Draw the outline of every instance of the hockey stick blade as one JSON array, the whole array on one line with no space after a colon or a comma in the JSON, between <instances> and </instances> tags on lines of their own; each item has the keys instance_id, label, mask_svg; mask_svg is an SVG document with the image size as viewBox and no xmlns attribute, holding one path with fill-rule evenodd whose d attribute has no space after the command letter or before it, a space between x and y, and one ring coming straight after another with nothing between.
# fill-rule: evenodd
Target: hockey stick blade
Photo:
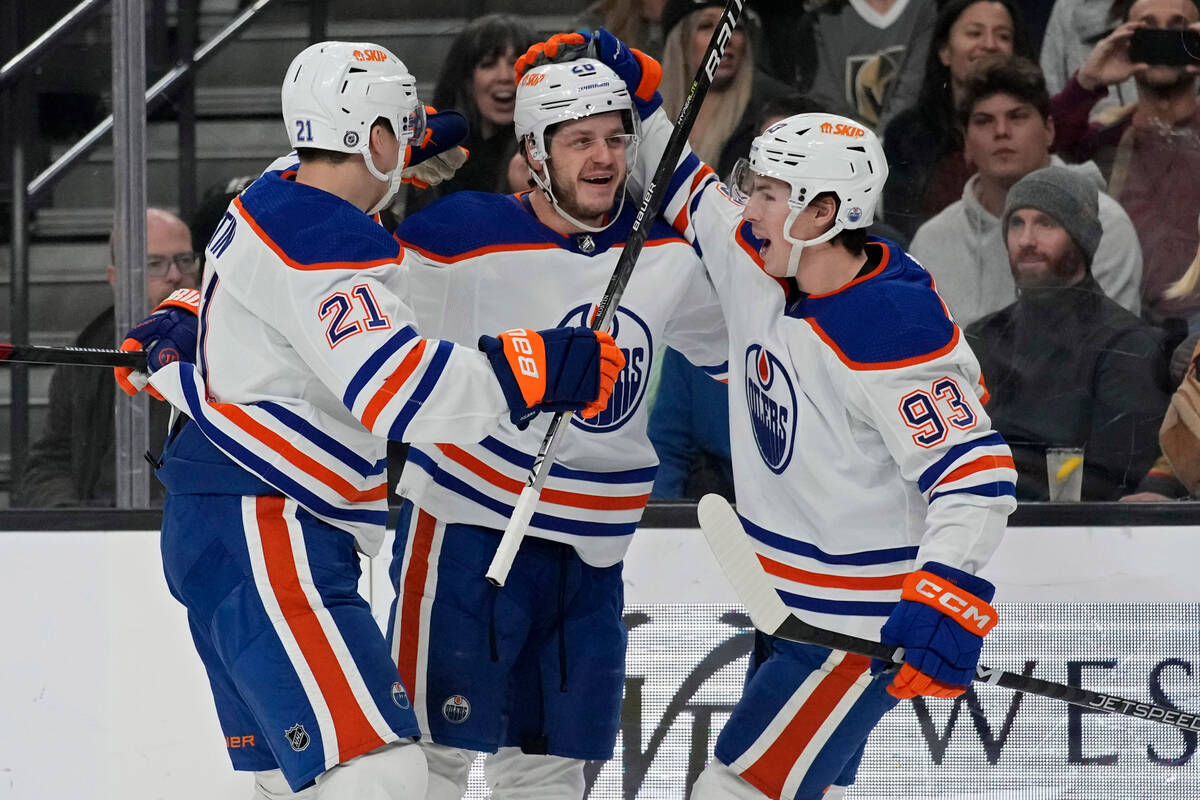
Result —
<instances>
[{"instance_id":1,"label":"hockey stick blade","mask_svg":"<svg viewBox=\"0 0 1200 800\"><path fill-rule=\"evenodd\" d=\"M703 497L697 507L700 524L706 540L748 613L756 628L778 638L856 654L896 664L903 663L903 650L882 643L812 626L795 616L775 591L736 513L724 498L710 494ZM978 665L974 680L1095 710L1148 720L1200 733L1200 714L1186 713L1175 709Z\"/></svg>"},{"instance_id":2,"label":"hockey stick blade","mask_svg":"<svg viewBox=\"0 0 1200 800\"><path fill-rule=\"evenodd\" d=\"M127 351L111 349L66 346L62 347L0 343L0 364L9 363L21 363L75 365L105 367L127 367L143 371L147 369L147 354L143 351Z\"/></svg>"},{"instance_id":3,"label":"hockey stick blade","mask_svg":"<svg viewBox=\"0 0 1200 800\"><path fill-rule=\"evenodd\" d=\"M658 214L666 195L667 187L727 45L742 13L746 0L727 0L722 16L716 26L675 122L674 128L648 186L618 261L604 294L598 304L591 324L592 330L608 330L654 219ZM520 497L486 573L487 580L497 587L503 586L515 555L524 536L549 471L568 412L556 412L540 447Z\"/></svg>"}]
</instances>

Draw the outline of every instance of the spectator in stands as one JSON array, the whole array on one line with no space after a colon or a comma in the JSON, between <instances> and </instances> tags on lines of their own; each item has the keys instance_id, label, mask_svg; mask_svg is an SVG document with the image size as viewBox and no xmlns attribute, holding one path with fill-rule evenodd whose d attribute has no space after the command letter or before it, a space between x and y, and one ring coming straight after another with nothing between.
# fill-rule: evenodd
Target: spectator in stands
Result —
<instances>
[{"instance_id":1,"label":"spectator in stands","mask_svg":"<svg viewBox=\"0 0 1200 800\"><path fill-rule=\"evenodd\" d=\"M855 118L882 132L896 113L911 106L917 99L924 76L924 61L929 48L937 13L936 0L875 0L871 2L832 0L821 5L803 19L798 39L798 73L810 82L799 87L826 107L829 112Z\"/></svg>"},{"instance_id":2,"label":"spectator in stands","mask_svg":"<svg viewBox=\"0 0 1200 800\"><path fill-rule=\"evenodd\" d=\"M697 499L712 491L734 500L729 434L727 384L714 380L672 348L665 348L662 357L658 388L647 431L660 462L651 495L653 499Z\"/></svg>"},{"instance_id":3,"label":"spectator in stands","mask_svg":"<svg viewBox=\"0 0 1200 800\"><path fill-rule=\"evenodd\" d=\"M1200 332L1194 332L1174 349L1170 364L1171 385L1177 387L1167 414L1160 432L1161 454L1139 485L1135 494L1120 498L1124 501L1152 502L1179 499L1200 494L1200 381L1197 377L1197 360L1200 356ZM1200 289L1200 245L1195 257L1181 278L1163 293L1168 300L1186 297Z\"/></svg>"},{"instance_id":4,"label":"spectator in stands","mask_svg":"<svg viewBox=\"0 0 1200 800\"><path fill-rule=\"evenodd\" d=\"M890 171L884 191L884 212L886 221L910 239L922 223L961 197L964 184L974 170L964 157L962 128L958 112L970 69L983 57L998 55L1030 56L1016 7L1011 0L951 0L939 12L926 58L925 77L915 104L899 112L888 126L883 139Z\"/></svg>"},{"instance_id":5,"label":"spectator in stands","mask_svg":"<svg viewBox=\"0 0 1200 800\"><path fill-rule=\"evenodd\" d=\"M1006 257L1001 218L1009 188L1035 169L1063 162L1049 153L1055 126L1047 111L1049 99L1039 68L1027 59L995 57L972 71L960 111L965 129L965 155L979 170L967 181L960 199L919 228L910 250L933 275L936 286L961 327L1012 302L1016 288ZM1127 215L1113 199L1101 194L1099 201L1099 217L1103 234L1093 258L1089 257L1090 272L1106 294L1132 313L1138 313L1141 260L1137 238ZM1091 163L1070 168L1098 189L1103 185L1098 169Z\"/></svg>"},{"instance_id":6,"label":"spectator in stands","mask_svg":"<svg viewBox=\"0 0 1200 800\"><path fill-rule=\"evenodd\" d=\"M748 152L750 142L757 134L758 110L773 99L790 91L788 87L757 69L751 39L742 28L756 24L751 10L746 8L743 18L746 22L733 33L726 47L725 54L716 71L707 96L698 113L689 140L698 157L715 167L720 175L727 175L739 158ZM663 76L660 88L667 113L673 117L678 113L726 3L716 0L667 0L662 17L665 40L662 62Z\"/></svg>"},{"instance_id":7,"label":"spectator in stands","mask_svg":"<svg viewBox=\"0 0 1200 800\"><path fill-rule=\"evenodd\" d=\"M1066 85L1069 79L1085 61L1097 42L1111 34L1127 13L1132 0L1055 0L1040 53L1040 61L1051 95L1060 92ZM1135 80L1131 78L1106 88L1106 95L1094 105L1091 111L1093 116L1105 109L1122 107L1136 102L1137 93Z\"/></svg>"},{"instance_id":8,"label":"spectator in stands","mask_svg":"<svg viewBox=\"0 0 1200 800\"><path fill-rule=\"evenodd\" d=\"M629 46L641 50L657 59L661 58L663 47L663 32L660 22L666 0L594 0L584 11L571 27L576 30L593 31L600 27L604 27Z\"/></svg>"},{"instance_id":9,"label":"spectator in stands","mask_svg":"<svg viewBox=\"0 0 1200 800\"><path fill-rule=\"evenodd\" d=\"M40 439L32 445L26 470L15 485L13 505L27 507L113 506L115 502L115 391L111 370L85 367L56 366L51 379L46 427ZM148 310L158 306L174 289L198 286L201 261L194 249L188 226L168 211L152 208L146 214L146 297ZM86 326L75 342L76 346L114 348L116 340L113 304ZM169 409L166 403L152 402L150 418L151 452L159 452L167 430ZM161 503L162 489L158 481L151 481L151 499ZM107 268L108 284L116 286L117 270L111 262Z\"/></svg>"},{"instance_id":10,"label":"spectator in stands","mask_svg":"<svg viewBox=\"0 0 1200 800\"><path fill-rule=\"evenodd\" d=\"M203 259L203 255L208 243L224 216L230 202L256 179L259 175L245 175L232 178L226 182L209 187L206 191L192 217L189 226L193 243ZM395 227L393 222L391 229Z\"/></svg>"},{"instance_id":11,"label":"spectator in stands","mask_svg":"<svg viewBox=\"0 0 1200 800\"><path fill-rule=\"evenodd\" d=\"M516 138L513 132L513 119L515 96L515 60L540 38L532 28L516 16L501 14L487 14L472 21L461 31L450 46L434 91L433 106L438 109L457 109L467 117L471 132L462 145L470 151L469 159L450 180L418 192L407 191L405 212L411 213L452 192L466 190L491 192L506 191L509 160L516 149Z\"/></svg>"},{"instance_id":12,"label":"spectator in stands","mask_svg":"<svg viewBox=\"0 0 1200 800\"><path fill-rule=\"evenodd\" d=\"M1167 402L1165 366L1162 350L1162 333L1105 296L1089 270L1101 241L1097 185L1077 172L1057 165L1033 171L1014 185L1008 194L1002 218L1009 260L1018 291L1017 301L967 327L966 336L981 365L991 397L987 409L994 426L1010 445L1018 471L1017 498L1027 500L1047 500L1048 489L1045 448L1072 446L1084 448L1082 495L1083 500L1116 500L1133 489L1158 454L1157 433Z\"/></svg>"},{"instance_id":13,"label":"spectator in stands","mask_svg":"<svg viewBox=\"0 0 1200 800\"><path fill-rule=\"evenodd\" d=\"M1200 30L1200 0L1137 0L1130 7L1121 26L1099 42L1062 91L1053 98L1051 107L1056 123L1056 150L1069 160L1095 159L1108 181L1107 191L1123 205L1137 230L1145 262L1142 296L1145 313L1151 320L1188 319L1190 328L1200 327L1200 294L1174 299L1164 297L1165 288L1180 277L1200 239L1192 222L1200 209L1200 107L1197 97L1197 78L1200 68L1134 64L1129 57L1130 39L1139 28ZM1137 104L1110 119L1089 122L1089 113L1110 87L1132 77L1137 85Z\"/></svg>"}]
</instances>

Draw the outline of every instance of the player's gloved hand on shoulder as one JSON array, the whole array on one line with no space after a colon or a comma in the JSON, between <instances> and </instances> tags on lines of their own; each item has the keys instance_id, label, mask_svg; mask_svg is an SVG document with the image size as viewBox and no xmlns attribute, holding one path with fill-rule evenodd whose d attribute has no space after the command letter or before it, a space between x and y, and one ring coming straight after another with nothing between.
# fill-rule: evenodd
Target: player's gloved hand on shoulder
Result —
<instances>
[{"instance_id":1,"label":"player's gloved hand on shoulder","mask_svg":"<svg viewBox=\"0 0 1200 800\"><path fill-rule=\"evenodd\" d=\"M411 184L420 189L429 188L453 177L455 173L468 159L469 151L461 145L469 133L469 125L464 115L455 110L438 112L426 106L426 128L422 142L418 145L409 145L406 157L406 166L401 173L402 182Z\"/></svg>"},{"instance_id":2,"label":"player's gloved hand on shoulder","mask_svg":"<svg viewBox=\"0 0 1200 800\"><path fill-rule=\"evenodd\" d=\"M176 360L194 364L198 337L198 323L197 318L200 293L195 289L178 289L157 306L151 314L131 329L120 346L121 351L147 351L148 372L135 371L129 367L114 367L114 377L126 394L135 395L145 388L155 399L164 399L153 387L147 387L148 375Z\"/></svg>"},{"instance_id":3,"label":"player's gloved hand on shoulder","mask_svg":"<svg viewBox=\"0 0 1200 800\"><path fill-rule=\"evenodd\" d=\"M908 574L903 585L901 599L882 629L881 640L887 644L904 646L905 661L887 691L903 700L916 696L953 697L963 693L974 677L984 637L997 622L997 611L989 604L995 593L995 587L985 579L937 562L927 562L922 569Z\"/></svg>"},{"instance_id":4,"label":"player's gloved hand on shoulder","mask_svg":"<svg viewBox=\"0 0 1200 800\"><path fill-rule=\"evenodd\" d=\"M632 96L640 118L644 120L662 105L662 97L658 90L662 77L662 68L658 61L642 51L629 47L602 26L593 33L580 32L556 34L545 42L534 44L516 62L516 76L518 83L528 69L548 63L570 61L586 57L595 58L610 67L624 81Z\"/></svg>"},{"instance_id":5,"label":"player's gloved hand on shoulder","mask_svg":"<svg viewBox=\"0 0 1200 800\"><path fill-rule=\"evenodd\" d=\"M583 418L592 418L606 407L616 379L625 365L625 357L608 333L581 327L549 329L535 332L522 329L511 330L496 337L482 336L478 346L489 358L510 408L510 419L522 430L539 411L578 411Z\"/></svg>"}]
</instances>

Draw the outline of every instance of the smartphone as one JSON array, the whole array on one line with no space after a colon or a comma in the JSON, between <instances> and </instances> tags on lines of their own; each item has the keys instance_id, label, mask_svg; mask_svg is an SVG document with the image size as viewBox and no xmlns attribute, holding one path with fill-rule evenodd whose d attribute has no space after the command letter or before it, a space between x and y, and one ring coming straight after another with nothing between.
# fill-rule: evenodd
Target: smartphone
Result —
<instances>
[{"instance_id":1,"label":"smartphone","mask_svg":"<svg viewBox=\"0 0 1200 800\"><path fill-rule=\"evenodd\" d=\"M1140 28L1132 34L1129 47L1129 58L1134 63L1144 63L1156 65L1182 66L1200 64L1200 32L1189 29L1166 29Z\"/></svg>"}]
</instances>

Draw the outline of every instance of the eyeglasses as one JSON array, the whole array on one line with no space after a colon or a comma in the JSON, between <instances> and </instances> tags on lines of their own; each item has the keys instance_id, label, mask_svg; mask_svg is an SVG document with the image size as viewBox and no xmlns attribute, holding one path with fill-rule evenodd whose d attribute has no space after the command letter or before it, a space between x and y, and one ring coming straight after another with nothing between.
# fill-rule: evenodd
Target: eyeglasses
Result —
<instances>
[{"instance_id":1,"label":"eyeglasses","mask_svg":"<svg viewBox=\"0 0 1200 800\"><path fill-rule=\"evenodd\" d=\"M601 138L571 141L566 142L567 145L578 152L588 152L598 143L602 143L608 149L614 151L621 151L633 146L637 141L637 136L633 134L620 134Z\"/></svg>"},{"instance_id":2,"label":"eyeglasses","mask_svg":"<svg viewBox=\"0 0 1200 800\"><path fill-rule=\"evenodd\" d=\"M195 252L182 252L167 256L160 256L156 255L148 257L146 264L146 276L155 278L164 277L169 271L172 262L181 274L193 274L199 271L201 264L200 254Z\"/></svg>"}]
</instances>

